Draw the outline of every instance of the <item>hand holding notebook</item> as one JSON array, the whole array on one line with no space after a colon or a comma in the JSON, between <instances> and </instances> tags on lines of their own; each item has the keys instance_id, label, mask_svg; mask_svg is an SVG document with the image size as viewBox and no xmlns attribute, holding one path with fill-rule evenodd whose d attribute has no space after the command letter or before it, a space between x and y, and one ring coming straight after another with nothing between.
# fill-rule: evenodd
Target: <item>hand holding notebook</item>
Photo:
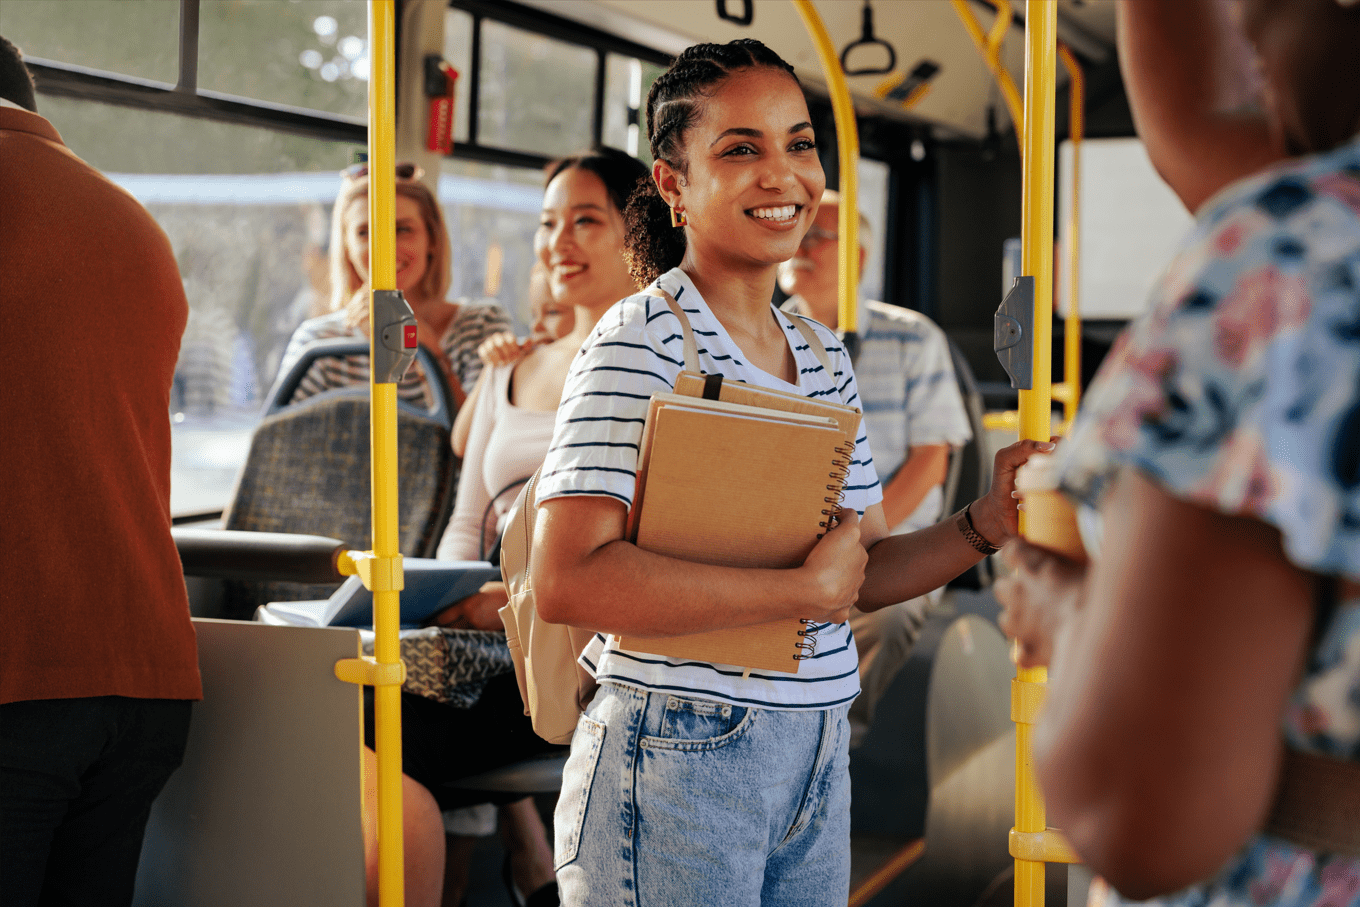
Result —
<instances>
[{"instance_id":1,"label":"hand holding notebook","mask_svg":"<svg viewBox=\"0 0 1360 907\"><path fill-rule=\"evenodd\" d=\"M789 403L797 408L786 410L666 393L653 395L640 452L638 486L629 520L629 538L641 548L685 560L729 566L786 569L800 566L832 523L850 461L860 414L855 409L726 381L722 386L734 395L756 391L762 402ZM814 654L817 623L792 618L758 625L667 638L622 638L619 646L633 651L795 673L800 660ZM682 375L677 387L700 388ZM713 518L719 508L725 517Z\"/></svg>"}]
</instances>

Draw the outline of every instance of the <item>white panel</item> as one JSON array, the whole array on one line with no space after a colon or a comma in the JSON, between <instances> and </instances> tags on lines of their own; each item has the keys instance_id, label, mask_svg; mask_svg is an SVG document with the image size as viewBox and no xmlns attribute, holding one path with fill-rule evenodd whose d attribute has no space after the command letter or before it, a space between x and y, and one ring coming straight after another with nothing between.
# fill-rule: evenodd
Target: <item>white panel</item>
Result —
<instances>
[{"instance_id":1,"label":"white panel","mask_svg":"<svg viewBox=\"0 0 1360 907\"><path fill-rule=\"evenodd\" d=\"M1146 310L1152 285L1165 269L1193 221L1181 203L1154 170L1139 139L1100 139L1083 141L1080 166L1079 311L1083 319L1129 319ZM1071 227L1069 218L1073 166L1072 143L1063 142L1060 151L1060 186L1057 216L1060 245L1057 262L1060 280L1059 313L1066 315L1070 295L1070 279L1066 246Z\"/></svg>"},{"instance_id":2,"label":"white panel","mask_svg":"<svg viewBox=\"0 0 1360 907\"><path fill-rule=\"evenodd\" d=\"M365 894L361 817L361 689L334 677L335 661L359 654L359 633L355 629L275 627L257 623L195 619L205 700L195 704L185 759L154 805L146 834L134 903L139 907L292 907L315 904L330 907L361 907Z\"/></svg>"}]
</instances>

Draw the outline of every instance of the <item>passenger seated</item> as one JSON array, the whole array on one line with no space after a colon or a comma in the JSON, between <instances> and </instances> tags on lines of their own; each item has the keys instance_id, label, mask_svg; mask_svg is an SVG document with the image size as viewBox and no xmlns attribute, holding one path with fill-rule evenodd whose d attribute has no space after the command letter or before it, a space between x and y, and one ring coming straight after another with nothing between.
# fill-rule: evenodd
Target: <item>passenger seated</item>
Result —
<instances>
[{"instance_id":1,"label":"passenger seated","mask_svg":"<svg viewBox=\"0 0 1360 907\"><path fill-rule=\"evenodd\" d=\"M564 159L549 168L537 245L553 299L574 309L574 327L565 337L531 349L520 361L489 371L471 420L467 449L453 516L439 548L440 558L479 559L492 546L521 483L537 469L547 452L564 383L575 355L604 312L636 289L625 264L622 206L647 169L640 161L622 152L604 148ZM425 861L444 854L444 826L431 801L446 809L471 803L444 785L472 773L468 762L475 757L489 769L551 748L531 731L513 673L491 679L474 709L459 709L403 692L403 768L416 789L404 787L404 802L411 802L419 824L408 821L408 879L417 874L427 884L430 867L411 867L412 854ZM531 905L557 903L551 851L532 801L521 800L506 811L512 858L508 875L516 897L526 891ZM504 630L497 610L508 600L502 583L492 583L438 615L435 622L445 626ZM464 879L456 863L445 883L444 902L456 904ZM408 903L417 904L439 888L429 885L419 892L408 887ZM489 510L497 521L483 521Z\"/></svg>"},{"instance_id":2,"label":"passenger seated","mask_svg":"<svg viewBox=\"0 0 1360 907\"><path fill-rule=\"evenodd\" d=\"M452 389L454 406L459 407L483 368L476 351L480 343L490 335L510 329L509 317L500 306L445 300L451 278L451 250L441 210L430 190L420 180L421 170L413 164L397 164L395 206L396 232L395 283L416 315L420 344L437 353ZM367 339L369 306L368 171L365 163L347 169L333 210L330 249L331 312L304 322L292 335L279 368L282 375L310 342L331 338ZM301 399L332 388L369 382L368 356L361 355L318 361L303 378L294 399ZM423 381L414 369L398 382L398 397L417 404L425 400Z\"/></svg>"},{"instance_id":3,"label":"passenger seated","mask_svg":"<svg viewBox=\"0 0 1360 907\"><path fill-rule=\"evenodd\" d=\"M934 322L919 312L873 300L858 301L859 352L854 361L865 429L883 485L883 514L892 533L912 532L935 524L945 514L944 485L952 452L970 441L972 434L945 335ZM849 621L859 657L861 692L849 710L852 750L864 741L877 704L910 655L931 604L940 602L942 588L923 595L870 613L852 607ZM779 267L779 285L791 297L782 308L816 319L834 330L839 329L839 269L837 235L841 194L826 189L815 219L794 257ZM869 234L867 221L860 215L859 256L863 266Z\"/></svg>"}]
</instances>

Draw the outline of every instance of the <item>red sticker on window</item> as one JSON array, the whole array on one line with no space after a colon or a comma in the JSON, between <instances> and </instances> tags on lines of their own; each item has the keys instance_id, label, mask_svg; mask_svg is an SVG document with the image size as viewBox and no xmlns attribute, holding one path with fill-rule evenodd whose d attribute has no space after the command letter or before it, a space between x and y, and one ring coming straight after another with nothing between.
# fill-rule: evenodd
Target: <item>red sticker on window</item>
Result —
<instances>
[{"instance_id":1,"label":"red sticker on window","mask_svg":"<svg viewBox=\"0 0 1360 907\"><path fill-rule=\"evenodd\" d=\"M417 325L404 325L404 348L409 349L414 349L418 346L417 335Z\"/></svg>"}]
</instances>

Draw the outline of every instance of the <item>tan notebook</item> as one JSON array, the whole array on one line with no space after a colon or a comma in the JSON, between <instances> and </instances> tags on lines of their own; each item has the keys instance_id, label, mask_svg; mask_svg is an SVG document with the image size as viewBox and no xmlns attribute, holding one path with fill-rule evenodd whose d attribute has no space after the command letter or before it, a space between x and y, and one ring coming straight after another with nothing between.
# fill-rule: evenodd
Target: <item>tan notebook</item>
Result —
<instances>
[{"instance_id":1,"label":"tan notebook","mask_svg":"<svg viewBox=\"0 0 1360 907\"><path fill-rule=\"evenodd\" d=\"M629 538L643 549L701 563L747 567L786 568L799 566L815 545L837 505L853 448L844 439L854 437L859 415L854 409L807 400L818 413L775 409L660 392L652 397L640 451L638 487L629 523ZM800 659L816 646L801 619L787 619L759 625L667 638L622 637L619 644L627 650L769 670L796 673Z\"/></svg>"}]
</instances>

